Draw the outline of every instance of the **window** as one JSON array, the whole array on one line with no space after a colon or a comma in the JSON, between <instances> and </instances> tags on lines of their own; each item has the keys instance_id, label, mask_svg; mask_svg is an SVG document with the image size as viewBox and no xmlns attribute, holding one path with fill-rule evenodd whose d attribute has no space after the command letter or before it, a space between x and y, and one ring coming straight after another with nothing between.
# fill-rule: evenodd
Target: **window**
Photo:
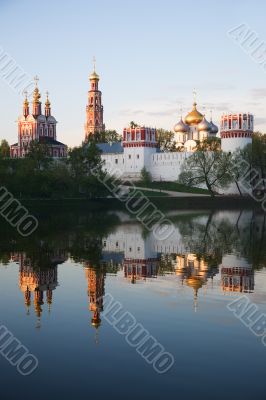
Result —
<instances>
[{"instance_id":1,"label":"window","mask_svg":"<svg viewBox=\"0 0 266 400\"><path fill-rule=\"evenodd\" d=\"M137 154L137 159L139 159L139 154Z\"/></svg>"},{"instance_id":2,"label":"window","mask_svg":"<svg viewBox=\"0 0 266 400\"><path fill-rule=\"evenodd\" d=\"M118 159L115 159L115 164L118 164Z\"/></svg>"},{"instance_id":3,"label":"window","mask_svg":"<svg viewBox=\"0 0 266 400\"><path fill-rule=\"evenodd\" d=\"M129 155L128 158L131 159L131 155Z\"/></svg>"}]
</instances>

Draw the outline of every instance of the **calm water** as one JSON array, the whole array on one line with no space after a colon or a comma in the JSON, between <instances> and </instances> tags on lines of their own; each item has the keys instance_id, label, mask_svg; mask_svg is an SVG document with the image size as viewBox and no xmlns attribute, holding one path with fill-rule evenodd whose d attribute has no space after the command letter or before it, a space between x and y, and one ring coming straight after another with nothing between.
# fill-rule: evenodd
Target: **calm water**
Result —
<instances>
[{"instance_id":1,"label":"calm water","mask_svg":"<svg viewBox=\"0 0 266 400\"><path fill-rule=\"evenodd\" d=\"M193 399L265 399L266 347L226 306L233 300L245 295L258 306L260 313L266 313L266 226L265 215L251 210L237 211L217 211L212 213L205 211L180 211L167 213L176 228L170 238L160 241L139 223L123 212L66 214L62 212L53 217L40 216L40 229L29 239L19 238L13 228L1 226L0 260L0 298L1 322L39 359L39 367L32 375L23 377L0 355L1 397L7 399L57 399L61 398L86 399L92 398L141 399ZM173 355L175 363L166 374L158 374L108 322L104 316L106 302L96 299L109 293L153 336Z\"/></svg>"}]
</instances>

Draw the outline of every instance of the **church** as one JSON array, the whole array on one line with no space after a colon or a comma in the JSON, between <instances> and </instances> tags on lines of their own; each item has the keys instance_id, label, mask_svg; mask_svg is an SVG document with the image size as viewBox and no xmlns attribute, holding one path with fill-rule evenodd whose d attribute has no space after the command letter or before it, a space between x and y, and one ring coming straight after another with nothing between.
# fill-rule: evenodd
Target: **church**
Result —
<instances>
[{"instance_id":1,"label":"church","mask_svg":"<svg viewBox=\"0 0 266 400\"><path fill-rule=\"evenodd\" d=\"M67 157L67 146L57 140L56 127L57 122L55 118L51 113L51 104L48 95L48 91L46 94L46 98L44 114L42 114L42 104L40 100L41 96L38 86L38 78L35 76L35 88L33 94L32 109L30 114L29 102L26 92L23 104L23 110L22 115L18 119L18 142L10 146L10 154L11 158L21 158L25 157L29 150L30 143L33 141L46 145L50 156L55 159Z\"/></svg>"},{"instance_id":2,"label":"church","mask_svg":"<svg viewBox=\"0 0 266 400\"><path fill-rule=\"evenodd\" d=\"M196 98L194 96L194 102L191 111L183 118L181 114L180 120L174 125L174 143L177 151L172 151L164 152L160 150L156 135L156 129L144 126L128 127L124 128L123 133L122 141L113 143L98 143L105 170L109 173L120 178L132 180L139 180L141 176L141 172L144 167L151 175L153 181L176 181L181 173L183 163L196 149L197 144L207 138L213 138L217 136L219 130L212 120L212 115L209 122L206 118L197 108ZM244 148L247 144L252 143L252 138L254 123L252 114L247 113L229 114L221 116L221 126L220 133L222 150L232 152L239 148ZM90 83L90 89L88 93L88 101L86 109L85 139L96 137L97 133L105 130L103 119L102 93L99 89L99 83L100 77L96 72L94 63L94 69L92 73L89 77Z\"/></svg>"}]
</instances>

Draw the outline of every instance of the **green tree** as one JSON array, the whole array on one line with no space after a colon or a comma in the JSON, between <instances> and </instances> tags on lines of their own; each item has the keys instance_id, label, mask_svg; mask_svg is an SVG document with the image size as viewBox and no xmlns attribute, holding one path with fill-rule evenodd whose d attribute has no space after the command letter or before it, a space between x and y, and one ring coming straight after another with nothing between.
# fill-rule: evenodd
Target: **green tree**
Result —
<instances>
[{"instance_id":1,"label":"green tree","mask_svg":"<svg viewBox=\"0 0 266 400\"><path fill-rule=\"evenodd\" d=\"M103 186L101 183L104 173L102 169L103 161L101 160L100 151L97 146L97 143L93 140L89 140L87 143L80 147L75 147L69 151L69 158L68 162L70 166L70 172L73 178L74 185L76 186L76 192L86 194L84 195L91 197L95 196L103 192Z\"/></svg>"},{"instance_id":2,"label":"green tree","mask_svg":"<svg viewBox=\"0 0 266 400\"><path fill-rule=\"evenodd\" d=\"M139 126L141 126L133 121L130 122L130 126L131 128L135 128Z\"/></svg>"},{"instance_id":3,"label":"green tree","mask_svg":"<svg viewBox=\"0 0 266 400\"><path fill-rule=\"evenodd\" d=\"M145 167L143 167L141 171L141 182L146 183L144 184L149 184L152 180L152 178L150 172L149 173Z\"/></svg>"},{"instance_id":4,"label":"green tree","mask_svg":"<svg viewBox=\"0 0 266 400\"><path fill-rule=\"evenodd\" d=\"M256 168L260 177L261 178L264 191L265 191L266 187L265 178L266 180L266 134L263 134L259 132L255 132L253 135L252 148L252 166Z\"/></svg>"},{"instance_id":5,"label":"green tree","mask_svg":"<svg viewBox=\"0 0 266 400\"><path fill-rule=\"evenodd\" d=\"M104 130L106 131L99 132L95 134L95 136L96 142L101 143L105 143L118 142L122 140L122 136L118 134L119 133L115 130Z\"/></svg>"},{"instance_id":6,"label":"green tree","mask_svg":"<svg viewBox=\"0 0 266 400\"><path fill-rule=\"evenodd\" d=\"M211 142L207 140L197 146L197 150L189 157L184 162L181 173L179 177L179 182L191 186L195 186L205 184L211 195L213 197L218 189L226 187L232 181L232 177L230 173L230 163L231 155L217 150L219 145L217 141Z\"/></svg>"},{"instance_id":7,"label":"green tree","mask_svg":"<svg viewBox=\"0 0 266 400\"><path fill-rule=\"evenodd\" d=\"M0 147L0 157L6 159L4 158L9 158L10 156L10 147L7 141L8 140L3 139L1 142Z\"/></svg>"},{"instance_id":8,"label":"green tree","mask_svg":"<svg viewBox=\"0 0 266 400\"><path fill-rule=\"evenodd\" d=\"M156 132L157 137L156 138L160 148L163 151L176 151L176 144L173 140L174 136L174 133L171 131L166 130L162 129L157 129Z\"/></svg>"},{"instance_id":9,"label":"green tree","mask_svg":"<svg viewBox=\"0 0 266 400\"><path fill-rule=\"evenodd\" d=\"M49 149L47 145L39 142L35 140L30 142L28 150L26 157L33 161L37 170L40 170L46 168L52 160L49 153Z\"/></svg>"}]
</instances>

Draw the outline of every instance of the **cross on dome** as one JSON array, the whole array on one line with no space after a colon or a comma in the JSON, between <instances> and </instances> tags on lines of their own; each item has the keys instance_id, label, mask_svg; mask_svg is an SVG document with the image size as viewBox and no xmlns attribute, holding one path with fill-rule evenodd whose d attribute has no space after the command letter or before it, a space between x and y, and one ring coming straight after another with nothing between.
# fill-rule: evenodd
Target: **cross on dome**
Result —
<instances>
[{"instance_id":1,"label":"cross on dome","mask_svg":"<svg viewBox=\"0 0 266 400\"><path fill-rule=\"evenodd\" d=\"M34 79L35 85L35 87L37 87L39 79L37 75L35 75L33 79Z\"/></svg>"},{"instance_id":2,"label":"cross on dome","mask_svg":"<svg viewBox=\"0 0 266 400\"><path fill-rule=\"evenodd\" d=\"M193 92L194 103L196 103L196 99L197 93L195 88L194 87Z\"/></svg>"},{"instance_id":3,"label":"cross on dome","mask_svg":"<svg viewBox=\"0 0 266 400\"><path fill-rule=\"evenodd\" d=\"M96 59L94 55L93 58L93 71L96 72Z\"/></svg>"}]
</instances>

